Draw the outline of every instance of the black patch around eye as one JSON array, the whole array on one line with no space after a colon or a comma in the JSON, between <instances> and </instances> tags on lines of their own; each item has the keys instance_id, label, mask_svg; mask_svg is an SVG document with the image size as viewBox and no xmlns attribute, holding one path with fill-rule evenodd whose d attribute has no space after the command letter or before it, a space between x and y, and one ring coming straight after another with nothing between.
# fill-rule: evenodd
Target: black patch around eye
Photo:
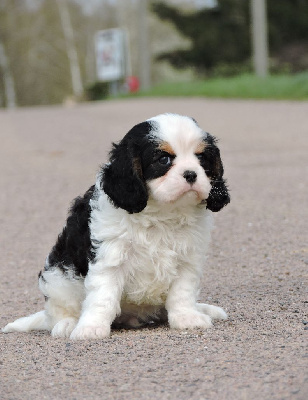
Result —
<instances>
[{"instance_id":1,"label":"black patch around eye","mask_svg":"<svg viewBox=\"0 0 308 400\"><path fill-rule=\"evenodd\" d=\"M166 174L172 165L172 161L176 157L168 153L158 149L157 148L149 149L143 154L143 172L145 180L150 180L155 179L162 176Z\"/></svg>"},{"instance_id":2,"label":"black patch around eye","mask_svg":"<svg viewBox=\"0 0 308 400\"><path fill-rule=\"evenodd\" d=\"M208 133L204 140L205 144L204 152L197 154L201 166L202 166L205 171L207 176L212 179L221 179L223 175L223 167L220 156L220 152L217 146L217 139L213 136Z\"/></svg>"},{"instance_id":3,"label":"black patch around eye","mask_svg":"<svg viewBox=\"0 0 308 400\"><path fill-rule=\"evenodd\" d=\"M205 171L208 177L209 175L210 177L211 167L211 157L205 152L197 154L196 153L196 157L198 158L200 164Z\"/></svg>"},{"instance_id":4,"label":"black patch around eye","mask_svg":"<svg viewBox=\"0 0 308 400\"><path fill-rule=\"evenodd\" d=\"M197 153L199 154L195 154L198 159L199 159L200 163L204 162L205 160L205 154L203 153Z\"/></svg>"}]
</instances>

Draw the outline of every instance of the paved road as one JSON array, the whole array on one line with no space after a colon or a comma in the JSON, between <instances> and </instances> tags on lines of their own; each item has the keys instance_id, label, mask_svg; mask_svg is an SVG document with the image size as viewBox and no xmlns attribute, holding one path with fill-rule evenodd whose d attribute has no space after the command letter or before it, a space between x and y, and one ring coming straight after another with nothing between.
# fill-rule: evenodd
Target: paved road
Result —
<instances>
[{"instance_id":1,"label":"paved road","mask_svg":"<svg viewBox=\"0 0 308 400\"><path fill-rule=\"evenodd\" d=\"M1 327L16 318L43 309L43 300L37 288L37 274L63 225L69 203L77 195L81 194L93 183L98 166L105 161L111 141L119 139L136 123L162 112L184 113L197 119L201 126L219 138L226 172L232 196L232 203L218 214L209 258L205 271L201 299L221 306L229 312L230 320L217 323L209 331L171 331L165 326L132 331L113 331L112 336L105 340L81 342L52 338L45 332L26 334L0 334L0 399L15 399L128 399L259 400L306 399L308 391L307 316L308 297L306 292L308 255L307 240L307 182L308 102L228 101L197 99L136 99L81 105L70 108L54 107L17 110L13 112L0 111L0 215Z\"/></svg>"}]
</instances>

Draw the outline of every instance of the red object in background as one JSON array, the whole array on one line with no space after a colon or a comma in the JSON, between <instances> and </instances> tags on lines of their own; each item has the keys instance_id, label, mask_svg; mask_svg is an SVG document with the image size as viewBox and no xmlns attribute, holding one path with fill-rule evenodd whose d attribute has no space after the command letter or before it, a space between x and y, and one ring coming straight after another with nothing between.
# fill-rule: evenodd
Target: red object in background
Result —
<instances>
[{"instance_id":1,"label":"red object in background","mask_svg":"<svg viewBox=\"0 0 308 400\"><path fill-rule=\"evenodd\" d=\"M140 85L139 79L135 76L128 76L126 82L127 83L129 90L130 93L134 93L139 91Z\"/></svg>"}]
</instances>

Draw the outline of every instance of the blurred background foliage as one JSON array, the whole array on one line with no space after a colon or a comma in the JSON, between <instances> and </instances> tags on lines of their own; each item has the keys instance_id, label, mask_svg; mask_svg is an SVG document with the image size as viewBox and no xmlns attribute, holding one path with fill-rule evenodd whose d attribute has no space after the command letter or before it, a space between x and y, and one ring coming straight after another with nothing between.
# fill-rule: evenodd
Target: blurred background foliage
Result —
<instances>
[{"instance_id":1,"label":"blurred background foliage","mask_svg":"<svg viewBox=\"0 0 308 400\"><path fill-rule=\"evenodd\" d=\"M250 25L251 27L250 2L246 0L219 0L217 7L210 8L189 14L181 12L178 8L169 5L165 2L153 3L152 10L160 19L171 22L183 36L189 39L191 44L188 49L178 49L168 52L161 53L156 60L165 60L171 63L176 68L194 67L201 76L212 74L221 75L233 75L239 72L246 72L250 69L251 51ZM267 0L268 20L268 31L269 49L272 60L272 71L284 71L296 72L308 69L308 0Z\"/></svg>"},{"instance_id":2,"label":"blurred background foliage","mask_svg":"<svg viewBox=\"0 0 308 400\"><path fill-rule=\"evenodd\" d=\"M71 100L84 100L107 96L106 84L96 83L94 36L96 31L116 27L125 28L129 35L132 75L141 76L141 65L140 60L142 49L139 45L140 33L140 2L144 0L0 0L0 107L41 105L62 103ZM205 8L193 6L198 2L191 0L176 0L156 1L148 1L147 25L148 29L148 50L151 61L150 72L152 86L166 82L187 82L202 78L237 75L252 71L251 62L251 21L248 0L222 0L212 1L212 7ZM271 73L295 73L308 70L308 0L267 0L268 10L268 27Z\"/></svg>"}]
</instances>

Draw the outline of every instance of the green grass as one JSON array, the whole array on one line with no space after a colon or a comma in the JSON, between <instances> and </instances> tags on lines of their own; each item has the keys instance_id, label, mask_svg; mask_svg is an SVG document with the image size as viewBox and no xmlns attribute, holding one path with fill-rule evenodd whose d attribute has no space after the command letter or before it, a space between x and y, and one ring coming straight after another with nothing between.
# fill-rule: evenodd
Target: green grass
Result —
<instances>
[{"instance_id":1,"label":"green grass","mask_svg":"<svg viewBox=\"0 0 308 400\"><path fill-rule=\"evenodd\" d=\"M273 75L265 78L261 78L248 74L227 78L214 78L189 82L167 83L156 86L148 91L141 92L136 96L191 96L204 97L227 98L279 99L298 100L308 100L308 72L293 75Z\"/></svg>"}]
</instances>

